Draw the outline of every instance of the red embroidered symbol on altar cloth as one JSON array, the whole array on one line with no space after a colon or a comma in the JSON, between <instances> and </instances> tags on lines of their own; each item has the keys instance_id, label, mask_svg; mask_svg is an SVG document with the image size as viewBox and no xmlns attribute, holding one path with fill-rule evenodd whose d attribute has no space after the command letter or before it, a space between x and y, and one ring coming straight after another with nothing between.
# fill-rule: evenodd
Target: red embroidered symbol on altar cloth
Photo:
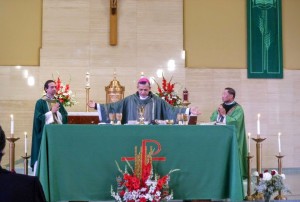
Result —
<instances>
[{"instance_id":1,"label":"red embroidered symbol on altar cloth","mask_svg":"<svg viewBox=\"0 0 300 202\"><path fill-rule=\"evenodd\" d=\"M159 142L155 140L147 139L143 140L142 139L141 153L142 161L142 165L144 165L147 153L147 143L152 143L156 144L157 148L157 149L152 155L152 161L166 161L166 157L155 157L155 155L159 154L161 150L161 146ZM134 161L135 159L135 157L122 157L121 160L124 161Z\"/></svg>"}]
</instances>

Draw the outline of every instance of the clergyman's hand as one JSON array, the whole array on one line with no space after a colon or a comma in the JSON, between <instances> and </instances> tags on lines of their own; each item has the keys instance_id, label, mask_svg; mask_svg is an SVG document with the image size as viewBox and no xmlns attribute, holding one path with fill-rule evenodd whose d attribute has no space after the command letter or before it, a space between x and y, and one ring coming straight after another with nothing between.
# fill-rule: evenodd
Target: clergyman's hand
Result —
<instances>
[{"instance_id":1,"label":"clergyman's hand","mask_svg":"<svg viewBox=\"0 0 300 202\"><path fill-rule=\"evenodd\" d=\"M226 111L224 107L221 105L218 107L218 113L223 116L227 115L226 114Z\"/></svg>"},{"instance_id":2,"label":"clergyman's hand","mask_svg":"<svg viewBox=\"0 0 300 202\"><path fill-rule=\"evenodd\" d=\"M55 103L52 107L51 109L52 113L56 113L59 109L60 107L59 103Z\"/></svg>"},{"instance_id":3,"label":"clergyman's hand","mask_svg":"<svg viewBox=\"0 0 300 202\"><path fill-rule=\"evenodd\" d=\"M95 104L96 104L94 101L90 100L87 105L91 108L95 108Z\"/></svg>"},{"instance_id":4,"label":"clergyman's hand","mask_svg":"<svg viewBox=\"0 0 300 202\"><path fill-rule=\"evenodd\" d=\"M198 107L191 107L190 110L191 110L191 114L194 115L200 115L201 113Z\"/></svg>"}]
</instances>

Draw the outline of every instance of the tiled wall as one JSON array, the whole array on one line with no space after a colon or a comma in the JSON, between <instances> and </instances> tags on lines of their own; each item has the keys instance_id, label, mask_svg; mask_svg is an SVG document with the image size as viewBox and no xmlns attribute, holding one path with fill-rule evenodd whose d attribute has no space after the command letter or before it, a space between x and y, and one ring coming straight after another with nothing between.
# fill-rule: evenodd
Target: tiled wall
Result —
<instances>
[{"instance_id":1,"label":"tiled wall","mask_svg":"<svg viewBox=\"0 0 300 202\"><path fill-rule=\"evenodd\" d=\"M100 102L105 102L105 88L112 79L115 71L118 79L126 88L125 96L135 92L137 79L142 71L147 76L156 76L156 69L163 69L167 78L172 78L176 83L181 94L183 86L189 90L192 105L199 106L203 114L198 118L199 122L207 122L211 113L221 101L221 94L224 87L232 86L237 92L236 100L244 107L246 119L246 131L256 134L256 125L257 113L261 113L261 134L267 138L263 145L263 167L276 167L277 163L275 156L278 152L277 139L277 133L281 131L282 151L285 156L283 163L285 167L300 167L299 147L298 143L300 139L296 125L299 121L300 109L299 105L300 95L297 89L300 83L300 70L285 70L283 80L265 80L247 79L246 69L190 69L184 67L184 61L181 57L181 52L183 48L183 7L182 0L133 0L119 1L119 42L117 46L109 46L109 0L43 0L43 47L41 51L41 67L22 67L18 69L14 67L0 67L0 74L1 86L0 109L1 113L0 122L8 136L10 129L9 115L14 113L15 121L15 136L22 137L16 144L16 158L22 167L21 156L24 152L24 131L28 132L30 145L31 143L32 118L35 102L41 95L45 80L57 77L58 71L64 83L71 79L71 88L75 92L78 103L75 107L67 108L68 111L85 111L85 72L91 72L91 85L90 98ZM27 85L27 81L22 73L26 69L35 79L35 85L31 87ZM175 60L175 70L171 72L166 69L169 59ZM6 165L8 161L8 146L2 164ZM251 142L251 152L255 149L253 142ZM152 91L156 91L155 84Z\"/></svg>"}]
</instances>

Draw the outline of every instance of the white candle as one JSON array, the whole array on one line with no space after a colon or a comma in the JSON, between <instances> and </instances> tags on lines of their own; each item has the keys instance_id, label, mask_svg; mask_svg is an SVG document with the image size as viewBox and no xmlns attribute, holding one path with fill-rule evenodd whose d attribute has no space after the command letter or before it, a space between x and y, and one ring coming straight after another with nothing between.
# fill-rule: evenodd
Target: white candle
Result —
<instances>
[{"instance_id":1,"label":"white candle","mask_svg":"<svg viewBox=\"0 0 300 202\"><path fill-rule=\"evenodd\" d=\"M258 114L257 117L258 117L257 120L257 135L260 135L260 114Z\"/></svg>"},{"instance_id":2,"label":"white candle","mask_svg":"<svg viewBox=\"0 0 300 202\"><path fill-rule=\"evenodd\" d=\"M25 146L25 154L27 154L27 132L24 132L25 140L25 144L24 142Z\"/></svg>"},{"instance_id":3,"label":"white candle","mask_svg":"<svg viewBox=\"0 0 300 202\"><path fill-rule=\"evenodd\" d=\"M279 131L278 136L278 145L279 155L281 152L281 143L280 139L281 133Z\"/></svg>"},{"instance_id":4,"label":"white candle","mask_svg":"<svg viewBox=\"0 0 300 202\"><path fill-rule=\"evenodd\" d=\"M251 133L248 133L248 152L250 155L250 141Z\"/></svg>"},{"instance_id":5,"label":"white candle","mask_svg":"<svg viewBox=\"0 0 300 202\"><path fill-rule=\"evenodd\" d=\"M90 87L90 75L88 71L86 74L86 87Z\"/></svg>"},{"instance_id":6,"label":"white candle","mask_svg":"<svg viewBox=\"0 0 300 202\"><path fill-rule=\"evenodd\" d=\"M10 115L11 121L11 137L13 137L14 131L14 119L13 114Z\"/></svg>"}]
</instances>

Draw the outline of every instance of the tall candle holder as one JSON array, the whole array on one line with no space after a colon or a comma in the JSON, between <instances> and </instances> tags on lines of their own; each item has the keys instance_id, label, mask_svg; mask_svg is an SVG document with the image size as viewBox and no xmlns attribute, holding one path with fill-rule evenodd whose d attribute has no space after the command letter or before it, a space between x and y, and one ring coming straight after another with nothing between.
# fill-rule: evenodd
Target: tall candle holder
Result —
<instances>
[{"instance_id":1,"label":"tall candle holder","mask_svg":"<svg viewBox=\"0 0 300 202\"><path fill-rule=\"evenodd\" d=\"M8 142L9 140L9 171L14 172L15 172L15 142L21 138L18 137L14 138L12 133L11 137L6 138L7 140Z\"/></svg>"},{"instance_id":2,"label":"tall candle holder","mask_svg":"<svg viewBox=\"0 0 300 202\"><path fill-rule=\"evenodd\" d=\"M253 156L251 156L249 152L247 158L248 168L248 172L247 187L247 195L244 200L249 201L255 200L255 199L251 194L251 158L255 157Z\"/></svg>"},{"instance_id":3,"label":"tall candle holder","mask_svg":"<svg viewBox=\"0 0 300 202\"><path fill-rule=\"evenodd\" d=\"M277 154L276 156L278 160L278 174L282 174L282 158L284 157L280 152L278 156ZM287 200L287 197L282 194L281 189L280 191L279 189L278 194L274 199L275 200Z\"/></svg>"},{"instance_id":4,"label":"tall candle holder","mask_svg":"<svg viewBox=\"0 0 300 202\"><path fill-rule=\"evenodd\" d=\"M262 155L262 142L267 138L261 138L259 134L257 137L258 138L252 138L256 143L256 162L257 172L260 173L261 173ZM263 194L257 192L252 195L253 196L255 200L263 200L264 198ZM259 183L260 179L261 178L257 177L257 184Z\"/></svg>"},{"instance_id":5,"label":"tall candle holder","mask_svg":"<svg viewBox=\"0 0 300 202\"><path fill-rule=\"evenodd\" d=\"M28 156L26 152L25 155L26 156L21 156L24 160L24 174L27 175L28 175L28 160L31 156L30 155Z\"/></svg>"},{"instance_id":6,"label":"tall candle holder","mask_svg":"<svg viewBox=\"0 0 300 202\"><path fill-rule=\"evenodd\" d=\"M89 112L89 108L88 104L89 100L89 93L90 87L88 86L85 87L86 91L86 112Z\"/></svg>"}]
</instances>

